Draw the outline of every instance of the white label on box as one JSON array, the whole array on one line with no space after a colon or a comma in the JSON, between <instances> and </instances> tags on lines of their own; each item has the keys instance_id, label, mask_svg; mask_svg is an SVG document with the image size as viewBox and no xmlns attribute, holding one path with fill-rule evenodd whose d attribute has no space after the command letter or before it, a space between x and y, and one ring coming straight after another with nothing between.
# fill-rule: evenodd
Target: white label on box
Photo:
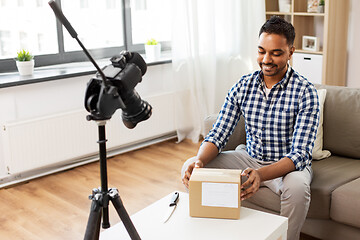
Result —
<instances>
[{"instance_id":1,"label":"white label on box","mask_svg":"<svg viewBox=\"0 0 360 240\"><path fill-rule=\"evenodd\" d=\"M221 207L238 208L238 184L226 183L218 183L202 182L202 206Z\"/></svg>"}]
</instances>

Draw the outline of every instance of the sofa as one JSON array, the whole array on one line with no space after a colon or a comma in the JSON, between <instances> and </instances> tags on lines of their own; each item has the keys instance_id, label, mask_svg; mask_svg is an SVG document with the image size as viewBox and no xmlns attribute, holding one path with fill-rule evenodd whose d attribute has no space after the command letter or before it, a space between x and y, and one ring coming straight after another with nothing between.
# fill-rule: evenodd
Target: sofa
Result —
<instances>
[{"instance_id":1,"label":"sofa","mask_svg":"<svg viewBox=\"0 0 360 240\"><path fill-rule=\"evenodd\" d=\"M320 239L360 239L360 89L350 88L337 86L317 85L316 89L326 89L326 95L322 113L323 121L323 134L322 141L323 149L330 151L331 155L323 159L311 161L314 174L311 186L311 202L306 221L302 229L302 233ZM269 189L265 187L261 187L257 193L252 197L242 202L243 206L275 214L279 214L280 210L280 198ZM240 144L246 144L244 124L243 116L236 127L227 144L223 150L233 150ZM205 128L206 132L211 128L216 119L216 114L205 118Z\"/></svg>"}]
</instances>

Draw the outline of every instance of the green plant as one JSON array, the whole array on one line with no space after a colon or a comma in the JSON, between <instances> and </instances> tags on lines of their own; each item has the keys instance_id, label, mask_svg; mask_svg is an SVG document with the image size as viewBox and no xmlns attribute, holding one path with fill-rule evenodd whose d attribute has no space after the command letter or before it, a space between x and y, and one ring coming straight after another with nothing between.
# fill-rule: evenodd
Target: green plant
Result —
<instances>
[{"instance_id":1,"label":"green plant","mask_svg":"<svg viewBox=\"0 0 360 240\"><path fill-rule=\"evenodd\" d=\"M325 0L320 0L319 5L320 6L324 6L325 4Z\"/></svg>"},{"instance_id":2,"label":"green plant","mask_svg":"<svg viewBox=\"0 0 360 240\"><path fill-rule=\"evenodd\" d=\"M146 44L147 45L157 45L158 43L155 39L151 38L153 39L148 40Z\"/></svg>"},{"instance_id":3,"label":"green plant","mask_svg":"<svg viewBox=\"0 0 360 240\"><path fill-rule=\"evenodd\" d=\"M18 61L29 61L33 59L35 57L28 52L30 51L27 51L23 49L24 50L22 50L18 52L17 53L17 57L15 59Z\"/></svg>"}]
</instances>

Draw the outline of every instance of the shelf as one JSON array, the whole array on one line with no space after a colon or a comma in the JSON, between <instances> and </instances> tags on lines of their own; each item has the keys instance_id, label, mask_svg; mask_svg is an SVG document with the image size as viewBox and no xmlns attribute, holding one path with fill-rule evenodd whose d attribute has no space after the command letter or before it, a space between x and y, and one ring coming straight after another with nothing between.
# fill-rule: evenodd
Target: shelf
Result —
<instances>
[{"instance_id":1,"label":"shelf","mask_svg":"<svg viewBox=\"0 0 360 240\"><path fill-rule=\"evenodd\" d=\"M295 13L287 12L270 11L268 11L267 10L266 15L286 15L303 16L318 16L325 17L325 13L316 13L300 12L293 12Z\"/></svg>"},{"instance_id":2,"label":"shelf","mask_svg":"<svg viewBox=\"0 0 360 240\"><path fill-rule=\"evenodd\" d=\"M316 13L300 12L294 12L293 15L298 16L320 16L325 17L325 13Z\"/></svg>"},{"instance_id":3,"label":"shelf","mask_svg":"<svg viewBox=\"0 0 360 240\"><path fill-rule=\"evenodd\" d=\"M265 0L265 5L266 19L270 19L271 15L276 15L292 23L296 31L294 43L296 53L311 54L315 57L323 56L322 69L322 83L330 85L345 85L347 64L346 66L347 52L347 39L348 13L351 6L350 0L325 0L324 13L312 12L308 12L308 0L290 0L290 12L281 12L280 10L288 10L288 8L282 8L288 5L280 5L280 0ZM317 38L320 49L319 51L310 51L302 49L302 41L303 36L312 36Z\"/></svg>"},{"instance_id":4,"label":"shelf","mask_svg":"<svg viewBox=\"0 0 360 240\"><path fill-rule=\"evenodd\" d=\"M307 50L297 49L296 48L295 53L301 53L310 54L323 55L323 52L321 51L309 51Z\"/></svg>"},{"instance_id":5,"label":"shelf","mask_svg":"<svg viewBox=\"0 0 360 240\"><path fill-rule=\"evenodd\" d=\"M272 11L268 11L267 10L266 15L291 15L291 12L284 12Z\"/></svg>"}]
</instances>

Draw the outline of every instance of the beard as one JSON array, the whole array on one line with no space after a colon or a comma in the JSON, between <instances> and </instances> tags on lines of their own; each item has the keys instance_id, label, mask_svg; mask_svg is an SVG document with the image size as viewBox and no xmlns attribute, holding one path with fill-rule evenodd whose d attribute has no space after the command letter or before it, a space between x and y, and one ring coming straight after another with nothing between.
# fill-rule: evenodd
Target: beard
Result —
<instances>
[{"instance_id":1,"label":"beard","mask_svg":"<svg viewBox=\"0 0 360 240\"><path fill-rule=\"evenodd\" d=\"M287 64L284 65L279 67L279 65L275 64L267 64L261 63L259 64L262 71L265 76L275 76L279 74L283 74L285 72L284 69L286 69L287 65Z\"/></svg>"}]
</instances>

